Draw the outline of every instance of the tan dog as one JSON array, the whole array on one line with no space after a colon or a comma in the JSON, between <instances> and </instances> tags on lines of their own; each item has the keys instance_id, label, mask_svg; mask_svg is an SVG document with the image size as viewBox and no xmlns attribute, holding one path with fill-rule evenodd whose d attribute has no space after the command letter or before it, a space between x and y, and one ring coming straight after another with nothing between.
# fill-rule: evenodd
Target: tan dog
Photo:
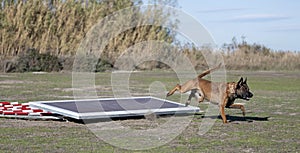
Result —
<instances>
[{"instance_id":1,"label":"tan dog","mask_svg":"<svg viewBox=\"0 0 300 153\"><path fill-rule=\"evenodd\" d=\"M237 83L233 82L223 83L212 83L211 81L203 79L201 78L208 74L212 71L219 68L221 64L213 69L207 70L202 73L196 78L188 81L182 85L177 84L173 89L168 92L167 96L171 96L174 92L178 90L180 93L184 93L190 91L191 91L191 93L186 103L187 106L190 102L192 97L198 97L198 99L199 103L203 101L205 99L213 103L214 103L218 104L223 122L223 123L227 123L227 120L225 114L225 107L228 108L234 108L241 109L244 117L245 115L245 109L243 105L241 104L234 104L234 99L238 98L246 100L250 100L250 99L253 95L250 91L248 86L247 83L247 77L244 82L242 77Z\"/></svg>"}]
</instances>

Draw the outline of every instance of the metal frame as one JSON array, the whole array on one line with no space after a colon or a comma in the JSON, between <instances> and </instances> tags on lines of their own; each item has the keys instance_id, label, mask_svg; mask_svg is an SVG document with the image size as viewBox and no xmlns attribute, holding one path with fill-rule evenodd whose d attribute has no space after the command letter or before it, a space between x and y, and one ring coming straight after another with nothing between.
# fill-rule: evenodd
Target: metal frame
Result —
<instances>
[{"instance_id":1,"label":"metal frame","mask_svg":"<svg viewBox=\"0 0 300 153\"><path fill-rule=\"evenodd\" d=\"M158 98L149 96L147 97L139 97L117 98L108 98L94 99L72 100L65 100L47 101L29 102L30 106L38 108L68 117L70 117L76 119L98 119L105 118L120 117L141 116L148 114L154 113L158 115L171 114L192 114L196 113L200 111L200 107L189 106L185 107L185 105L180 103L178 103L168 100ZM172 103L183 107L173 108L146 109L136 110L117 111L105 112L101 112L83 113L79 113L72 111L53 106L51 106L44 103L71 102L79 102L92 101L99 100L103 101L107 100L138 99L142 99L140 98L146 99L144 98L149 98L159 100L165 102Z\"/></svg>"}]
</instances>

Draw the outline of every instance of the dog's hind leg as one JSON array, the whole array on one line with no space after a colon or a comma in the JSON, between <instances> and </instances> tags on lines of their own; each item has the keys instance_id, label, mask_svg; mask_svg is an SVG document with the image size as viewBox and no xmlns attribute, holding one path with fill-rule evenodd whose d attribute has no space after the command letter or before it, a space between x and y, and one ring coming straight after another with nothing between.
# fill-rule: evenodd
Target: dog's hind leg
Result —
<instances>
[{"instance_id":1,"label":"dog's hind leg","mask_svg":"<svg viewBox=\"0 0 300 153\"><path fill-rule=\"evenodd\" d=\"M192 81L193 80L189 81L183 85L181 85L177 84L174 88L167 93L167 97L172 95L172 93L173 95L175 91L179 91L180 93L184 93L188 91L193 89L193 86Z\"/></svg>"},{"instance_id":2,"label":"dog's hind leg","mask_svg":"<svg viewBox=\"0 0 300 153\"><path fill-rule=\"evenodd\" d=\"M175 91L179 90L180 91L181 89L181 85L177 84L174 88L167 93L167 97L173 95Z\"/></svg>"},{"instance_id":3,"label":"dog's hind leg","mask_svg":"<svg viewBox=\"0 0 300 153\"><path fill-rule=\"evenodd\" d=\"M235 103L237 104L233 104L228 107L231 108L241 109L243 116L245 116L245 108L243 104L241 104Z\"/></svg>"}]
</instances>

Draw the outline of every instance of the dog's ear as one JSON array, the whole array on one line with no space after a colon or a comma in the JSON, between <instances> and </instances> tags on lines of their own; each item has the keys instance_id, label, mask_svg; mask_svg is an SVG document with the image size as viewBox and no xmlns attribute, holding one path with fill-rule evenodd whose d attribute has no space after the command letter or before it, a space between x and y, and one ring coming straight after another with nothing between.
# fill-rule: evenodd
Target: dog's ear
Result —
<instances>
[{"instance_id":1,"label":"dog's ear","mask_svg":"<svg viewBox=\"0 0 300 153\"><path fill-rule=\"evenodd\" d=\"M242 76L238 82L238 84L242 84L243 82L243 78Z\"/></svg>"},{"instance_id":2,"label":"dog's ear","mask_svg":"<svg viewBox=\"0 0 300 153\"><path fill-rule=\"evenodd\" d=\"M237 88L240 88L238 87L242 86L243 82L243 77L241 77L237 84Z\"/></svg>"},{"instance_id":3,"label":"dog's ear","mask_svg":"<svg viewBox=\"0 0 300 153\"><path fill-rule=\"evenodd\" d=\"M246 84L247 84L247 77L246 77L243 83Z\"/></svg>"}]
</instances>

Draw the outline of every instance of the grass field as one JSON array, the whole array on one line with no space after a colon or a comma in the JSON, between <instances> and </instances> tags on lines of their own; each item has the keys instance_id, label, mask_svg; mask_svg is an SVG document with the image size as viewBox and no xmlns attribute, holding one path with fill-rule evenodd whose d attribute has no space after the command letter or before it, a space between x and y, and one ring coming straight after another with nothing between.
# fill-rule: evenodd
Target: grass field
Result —
<instances>
[{"instance_id":1,"label":"grass field","mask_svg":"<svg viewBox=\"0 0 300 153\"><path fill-rule=\"evenodd\" d=\"M170 142L157 148L138 152L273 152L300 152L300 72L249 72L236 71L232 72L228 72L227 81L237 81L241 76L248 77L248 84L255 97L248 101L245 105L247 111L245 119L239 110L226 110L227 118L232 121L228 124L222 124L222 120L218 118L213 127L206 134L201 136L197 134L198 129L203 119L203 115L195 115L189 126L178 136ZM0 118L0 152L132 152L111 145L97 138L89 129L86 125L72 122L48 121L37 121L21 120ZM25 73L21 74L17 73L11 74L0 74L0 100L4 100L24 102L42 100L69 99L73 99L72 77L72 73L51 73L41 74ZM168 90L178 82L175 73L158 71L159 72L141 72L132 74L130 78L130 90L133 96L147 95L150 86L154 81L158 81L164 84ZM112 97L113 95L110 83L111 73L96 73L96 89L99 97ZM131 127L137 129L142 129L151 126L151 122L163 122L167 117L161 117L154 121L143 119L136 119L120 120L114 121ZM180 95L176 94L169 99L179 101ZM208 104L200 104L200 108L204 110ZM88 88L81 90L91 90ZM240 100L236 102L244 102ZM193 105L197 105L194 101Z\"/></svg>"}]
</instances>

